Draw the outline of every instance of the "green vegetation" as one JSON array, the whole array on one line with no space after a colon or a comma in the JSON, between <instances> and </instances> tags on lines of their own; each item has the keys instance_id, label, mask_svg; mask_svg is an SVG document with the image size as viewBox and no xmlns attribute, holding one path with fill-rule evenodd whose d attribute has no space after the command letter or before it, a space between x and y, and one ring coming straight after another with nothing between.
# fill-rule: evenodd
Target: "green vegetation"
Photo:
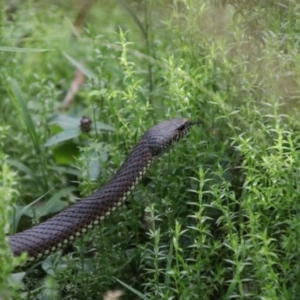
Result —
<instances>
[{"instance_id":1,"label":"green vegetation","mask_svg":"<svg viewBox=\"0 0 300 300\"><path fill-rule=\"evenodd\" d=\"M123 289L122 299L299 299L300 289L300 173L299 134L300 22L300 6L296 0L266 1L207 1L203 0L165 1L151 0L129 1L5 1L1 7L0 46L0 160L0 299L102 299L106 291ZM127 206L116 213L95 230L76 242L63 256L60 251L30 268L16 268L24 258L12 258L5 236L32 227L100 187L115 173L130 150L148 128L159 122L177 116L203 121L203 125L192 129L189 135L157 162L134 192ZM78 90L68 101L64 100L72 82ZM86 118L83 129L79 130L80 119L85 116L92 120L91 125Z\"/></svg>"}]
</instances>

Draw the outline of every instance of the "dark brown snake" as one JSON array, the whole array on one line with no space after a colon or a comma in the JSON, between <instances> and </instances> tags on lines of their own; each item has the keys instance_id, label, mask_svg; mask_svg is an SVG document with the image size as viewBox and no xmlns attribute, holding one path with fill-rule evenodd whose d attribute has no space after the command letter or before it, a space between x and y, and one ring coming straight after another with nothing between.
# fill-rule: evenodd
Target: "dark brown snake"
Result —
<instances>
[{"instance_id":1,"label":"dark brown snake","mask_svg":"<svg viewBox=\"0 0 300 300\"><path fill-rule=\"evenodd\" d=\"M92 194L46 221L32 228L9 237L9 241L13 254L17 256L26 251L28 255L28 261L33 261L37 259L41 259L58 250L64 247L91 229L96 225L112 214L116 209L122 205L150 166L154 159L161 154L173 144L187 134L191 126L198 123L182 118L177 118L158 124L145 133L138 144L134 148L114 177L103 186Z\"/></svg>"}]
</instances>

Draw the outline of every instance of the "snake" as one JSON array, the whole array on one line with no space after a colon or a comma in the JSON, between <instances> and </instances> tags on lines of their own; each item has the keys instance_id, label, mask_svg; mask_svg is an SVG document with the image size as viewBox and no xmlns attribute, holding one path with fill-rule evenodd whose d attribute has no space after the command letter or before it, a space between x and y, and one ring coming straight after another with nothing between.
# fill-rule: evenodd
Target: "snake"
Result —
<instances>
[{"instance_id":1,"label":"snake","mask_svg":"<svg viewBox=\"0 0 300 300\"><path fill-rule=\"evenodd\" d=\"M192 125L200 123L198 121L193 122L185 118L174 118L154 126L144 134L138 143L132 150L116 173L105 185L86 197L67 208L51 218L31 228L7 237L13 256L19 256L26 251L27 264L45 258L49 255L65 247L84 234L91 230L101 222L107 218L123 204L136 186L155 159L177 142L188 133Z\"/></svg>"}]
</instances>

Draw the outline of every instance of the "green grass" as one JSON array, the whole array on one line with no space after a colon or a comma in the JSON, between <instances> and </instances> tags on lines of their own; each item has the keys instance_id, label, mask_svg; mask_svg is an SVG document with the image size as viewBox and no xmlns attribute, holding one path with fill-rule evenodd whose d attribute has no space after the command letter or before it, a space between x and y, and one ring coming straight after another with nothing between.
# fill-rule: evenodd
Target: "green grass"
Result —
<instances>
[{"instance_id":1,"label":"green grass","mask_svg":"<svg viewBox=\"0 0 300 300\"><path fill-rule=\"evenodd\" d=\"M299 173L300 168L299 141L299 82L300 74L299 33L300 7L297 1L230 1L224 6L225 1L137 1L95 2L85 16L84 26L79 28L72 25L84 3L62 2L18 1L15 13L9 17L6 10L12 5L7 0L1 10L0 61L0 115L0 225L0 299L101 299L110 290L123 289L123 299L297 299L300 292L300 204ZM159 122L177 116L203 121L202 125L193 128L188 136L156 162L131 196L129 203L95 230L76 242L67 254L58 253L29 268L17 267L24 258L11 257L5 236L34 226L103 185L117 170L134 144L147 129ZM86 76L73 104L66 110L60 110L77 68ZM79 132L80 120L84 115L92 120L91 132Z\"/></svg>"}]
</instances>

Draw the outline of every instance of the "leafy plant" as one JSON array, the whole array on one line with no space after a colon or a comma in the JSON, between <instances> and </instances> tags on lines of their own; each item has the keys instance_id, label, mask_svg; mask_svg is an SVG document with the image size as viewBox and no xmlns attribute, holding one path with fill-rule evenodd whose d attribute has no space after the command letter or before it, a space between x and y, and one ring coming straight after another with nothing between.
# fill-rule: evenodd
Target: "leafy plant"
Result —
<instances>
[{"instance_id":1,"label":"leafy plant","mask_svg":"<svg viewBox=\"0 0 300 300\"><path fill-rule=\"evenodd\" d=\"M0 204L2 233L0 237L0 297L16 299L99 299L110 290L122 289L122 299L244 299L298 299L299 291L299 166L299 82L298 16L300 8L296 1L185 1L166 2L149 0L85 3L90 10L84 11L74 3L18 3L14 13L4 17L1 27L0 109L2 113L0 126L1 160ZM98 228L73 244L72 248L56 253L28 269L14 269L25 257L14 258L9 255L6 235L35 225L105 184L118 169L132 147L146 130L158 121L180 116L201 121L201 126L193 128L188 136L154 165L130 198L128 205L109 218ZM62 109L62 102L73 80L74 68L84 77L69 106ZM82 22L72 22L77 14L83 16Z\"/></svg>"}]
</instances>

